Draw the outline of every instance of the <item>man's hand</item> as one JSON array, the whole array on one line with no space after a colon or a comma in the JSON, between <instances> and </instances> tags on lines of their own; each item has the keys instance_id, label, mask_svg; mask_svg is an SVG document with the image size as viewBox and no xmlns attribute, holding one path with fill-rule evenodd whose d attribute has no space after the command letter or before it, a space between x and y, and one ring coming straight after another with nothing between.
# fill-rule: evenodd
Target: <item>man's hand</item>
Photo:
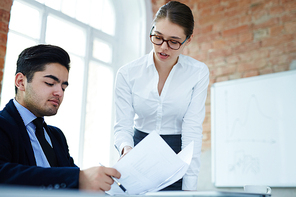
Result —
<instances>
[{"instance_id":1,"label":"man's hand","mask_svg":"<svg viewBox=\"0 0 296 197\"><path fill-rule=\"evenodd\" d=\"M79 178L79 189L85 190L96 191L107 191L111 189L111 185L112 185L114 181L111 177L111 176L116 178L119 179L121 175L116 169L101 166L99 167L94 167L84 170L80 171Z\"/></svg>"}]
</instances>

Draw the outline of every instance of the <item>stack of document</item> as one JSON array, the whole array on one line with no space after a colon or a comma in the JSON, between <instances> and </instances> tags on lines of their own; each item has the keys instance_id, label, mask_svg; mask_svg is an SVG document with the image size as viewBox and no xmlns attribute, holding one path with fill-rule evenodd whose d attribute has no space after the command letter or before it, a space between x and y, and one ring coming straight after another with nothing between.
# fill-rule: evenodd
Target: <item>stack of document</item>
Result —
<instances>
[{"instance_id":1,"label":"stack of document","mask_svg":"<svg viewBox=\"0 0 296 197\"><path fill-rule=\"evenodd\" d=\"M182 178L186 172L190 164L192 158L194 143L193 141L185 148L177 154L173 151L163 139L156 132L152 132L147 136L125 156L116 163L113 167L121 173L121 177L119 181L126 189L128 193L124 193L118 185L114 182L107 194L112 195L132 195L143 194L149 192L156 192L172 184Z\"/></svg>"}]
</instances>

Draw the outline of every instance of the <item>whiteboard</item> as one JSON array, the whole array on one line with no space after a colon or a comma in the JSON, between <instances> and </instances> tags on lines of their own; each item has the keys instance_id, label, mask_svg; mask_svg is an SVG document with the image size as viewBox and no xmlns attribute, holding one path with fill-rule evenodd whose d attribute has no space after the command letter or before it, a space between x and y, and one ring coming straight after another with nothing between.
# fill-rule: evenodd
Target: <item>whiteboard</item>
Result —
<instances>
[{"instance_id":1,"label":"whiteboard","mask_svg":"<svg viewBox=\"0 0 296 197\"><path fill-rule=\"evenodd\" d=\"M271 74L217 83L213 84L211 88L211 115L212 181L216 187L240 187L247 184L267 185L277 187L296 187L296 70Z\"/></svg>"}]
</instances>

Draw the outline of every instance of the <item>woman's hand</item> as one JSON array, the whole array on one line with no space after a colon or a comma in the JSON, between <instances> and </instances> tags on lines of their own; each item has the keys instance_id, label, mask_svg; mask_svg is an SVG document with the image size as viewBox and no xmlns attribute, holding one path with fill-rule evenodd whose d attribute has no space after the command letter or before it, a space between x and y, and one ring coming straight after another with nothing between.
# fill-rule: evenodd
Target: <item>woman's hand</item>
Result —
<instances>
[{"instance_id":1,"label":"woman's hand","mask_svg":"<svg viewBox=\"0 0 296 197\"><path fill-rule=\"evenodd\" d=\"M125 156L131 149L132 151L132 147L128 146L125 146L122 151L122 154L119 160Z\"/></svg>"}]
</instances>

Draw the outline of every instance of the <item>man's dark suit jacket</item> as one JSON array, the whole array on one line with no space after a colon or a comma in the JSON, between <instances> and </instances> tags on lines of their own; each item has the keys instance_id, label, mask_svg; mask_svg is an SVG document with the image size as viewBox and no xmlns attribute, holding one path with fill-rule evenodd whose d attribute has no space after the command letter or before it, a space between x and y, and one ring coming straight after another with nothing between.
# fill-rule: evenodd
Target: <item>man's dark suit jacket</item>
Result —
<instances>
[{"instance_id":1,"label":"man's dark suit jacket","mask_svg":"<svg viewBox=\"0 0 296 197\"><path fill-rule=\"evenodd\" d=\"M79 174L80 170L74 163L72 157L70 157L67 143L64 135L61 130L56 127L48 126L46 129L51 139L54 150L57 157L59 167L45 168L41 167L37 167L33 150L26 128L21 117L12 100L11 99L4 109L0 113L0 184L36 186L55 189L62 188L78 188Z\"/></svg>"}]
</instances>

